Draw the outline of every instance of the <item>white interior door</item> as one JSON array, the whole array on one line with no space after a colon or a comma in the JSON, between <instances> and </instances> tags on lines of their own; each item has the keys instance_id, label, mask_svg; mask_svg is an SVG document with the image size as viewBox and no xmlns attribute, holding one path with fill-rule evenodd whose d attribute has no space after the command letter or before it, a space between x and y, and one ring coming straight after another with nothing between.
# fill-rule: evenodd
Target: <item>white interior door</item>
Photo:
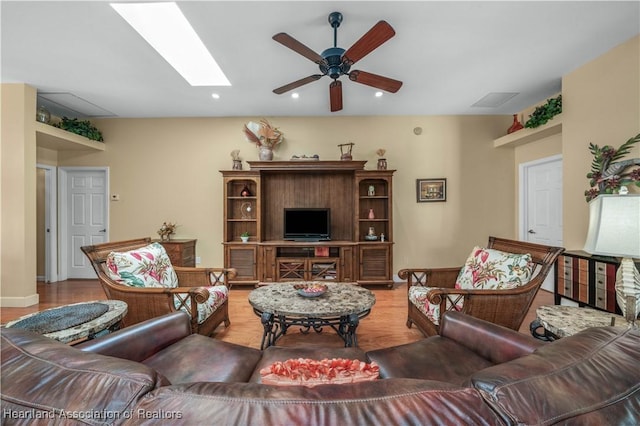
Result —
<instances>
[{"instance_id":1,"label":"white interior door","mask_svg":"<svg viewBox=\"0 0 640 426\"><path fill-rule=\"evenodd\" d=\"M37 169L44 174L43 188L38 188L44 192L42 199L43 205L43 217L38 219L38 223L42 225L37 231L40 245L42 239L44 258L44 281L48 283L58 281L58 258L57 203L56 197L57 191L56 167L42 164L37 164ZM42 254L39 247L38 256ZM42 213L39 209L38 214ZM39 179L38 186L41 183Z\"/></svg>"},{"instance_id":2,"label":"white interior door","mask_svg":"<svg viewBox=\"0 0 640 426\"><path fill-rule=\"evenodd\" d=\"M61 188L61 249L61 274L68 278L97 278L90 263L80 248L85 245L90 245L108 241L108 168L61 168L60 184Z\"/></svg>"},{"instance_id":3,"label":"white interior door","mask_svg":"<svg viewBox=\"0 0 640 426\"><path fill-rule=\"evenodd\" d=\"M554 246L563 246L562 201L562 156L555 156L544 159L522 164L520 168L521 207L520 232L520 239L525 241ZM553 291L553 274L550 273L542 286L545 290Z\"/></svg>"}]
</instances>

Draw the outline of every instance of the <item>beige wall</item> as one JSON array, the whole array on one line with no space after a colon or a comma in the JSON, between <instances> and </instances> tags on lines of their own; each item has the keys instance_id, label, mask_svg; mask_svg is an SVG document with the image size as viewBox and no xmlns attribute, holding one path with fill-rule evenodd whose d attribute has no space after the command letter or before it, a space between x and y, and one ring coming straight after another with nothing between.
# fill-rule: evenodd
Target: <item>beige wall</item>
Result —
<instances>
[{"instance_id":1,"label":"beige wall","mask_svg":"<svg viewBox=\"0 0 640 426\"><path fill-rule=\"evenodd\" d=\"M564 197L564 245L569 249L583 249L588 223L588 205L585 201L584 192L589 186L587 177L593 157L588 149L590 141L600 146L609 145L617 147L640 132L640 36L636 36L591 62L577 69L563 78L563 127ZM640 158L640 147L637 143L633 150L626 158Z\"/></svg>"},{"instance_id":2,"label":"beige wall","mask_svg":"<svg viewBox=\"0 0 640 426\"><path fill-rule=\"evenodd\" d=\"M1 175L0 208L1 212L0 225L0 298L2 306L28 306L38 302L35 278L36 270L36 259L34 255L36 248L36 200L35 196L36 180L36 158L35 133L34 127L36 106L36 90L23 84L3 84L0 90L1 104L1 138L0 149Z\"/></svg>"},{"instance_id":3,"label":"beige wall","mask_svg":"<svg viewBox=\"0 0 640 426\"><path fill-rule=\"evenodd\" d=\"M590 170L593 157L588 148L590 142L603 146L610 145L616 148L640 132L640 36L636 36L565 76L562 82L563 109L562 118L562 133L520 146L515 148L515 186L514 209L518 215L518 169L520 164L560 154L563 158L563 246L569 250L582 250L586 236L588 221L588 205L585 200L584 191L590 188L586 175ZM640 143L625 158L640 158ZM523 122L533 110L533 106L522 111ZM639 188L631 186L630 192L640 192Z\"/></svg>"},{"instance_id":4,"label":"beige wall","mask_svg":"<svg viewBox=\"0 0 640 426\"><path fill-rule=\"evenodd\" d=\"M338 143L355 142L354 158L369 160L369 167L374 167L376 148L386 148L389 167L397 170L394 185L395 253L394 272L405 266L443 266L460 263L472 244L485 242L487 235L516 236L517 169L520 163L557 154L560 142L564 166L564 238L567 249L580 249L584 242L589 211L582 195L588 184L586 177L591 161L587 143L619 145L640 131L640 35L569 74L563 79L563 132L561 138L552 137L513 149L494 149L492 139L503 135L511 123L512 117L471 116L369 117L279 117L271 120L286 133L287 140L276 153L278 159L287 159L293 154L319 154L322 159L338 159ZM110 203L110 236L111 240L152 235L163 221L178 221L177 237L198 237L198 253L206 266L222 263L221 169L231 168L230 150L240 148L243 160L257 160L255 148L244 140L240 129L243 123L260 117L237 118L127 119L96 120L95 124L103 131L107 144L103 153L37 151L38 162L62 166L110 166L111 192L120 194L121 201ZM35 90L23 85L2 85L2 145L1 246L2 306L18 301L37 300L35 284L35 195L35 172L36 152L32 118L35 114ZM446 176L449 189L447 203L415 203L415 179ZM425 130L417 137L411 130L418 125ZM640 147L636 146L631 156L640 158Z\"/></svg>"},{"instance_id":5,"label":"beige wall","mask_svg":"<svg viewBox=\"0 0 640 426\"><path fill-rule=\"evenodd\" d=\"M397 170L394 180L394 230L395 248L394 272L403 267L424 265L439 266L458 264L471 245L484 243L489 234L513 237L513 211L511 199L500 194L513 194L513 151L493 149L493 139L504 133L509 124L508 117L474 116L455 117L451 116L421 117L276 117L270 120L285 132L286 140L276 151L276 159L288 159L294 154L318 154L322 160L338 160L340 153L338 143L354 142L353 158L368 161L366 168L375 168L377 148L385 148L389 167ZM110 170L110 192L120 194L120 201L110 203L110 240L156 235L156 231L163 221L178 222L176 238L198 238L197 251L204 265L221 265L223 261L222 238L222 177L218 170L231 168L230 151L238 149L243 160L258 160L255 146L246 141L241 131L243 124L261 117L230 118L112 119L95 121L107 141L105 151L93 153L60 153L58 166L108 166ZM447 203L416 203L416 178L448 178ZM424 129L419 137L412 132L417 125Z\"/></svg>"}]
</instances>

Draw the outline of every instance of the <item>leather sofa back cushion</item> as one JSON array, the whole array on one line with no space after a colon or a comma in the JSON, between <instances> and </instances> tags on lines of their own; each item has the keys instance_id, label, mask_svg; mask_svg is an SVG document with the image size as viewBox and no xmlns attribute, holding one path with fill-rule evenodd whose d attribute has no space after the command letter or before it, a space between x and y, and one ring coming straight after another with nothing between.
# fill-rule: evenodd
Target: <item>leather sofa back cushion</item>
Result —
<instances>
[{"instance_id":1,"label":"leather sofa back cushion","mask_svg":"<svg viewBox=\"0 0 640 426\"><path fill-rule=\"evenodd\" d=\"M254 383L198 383L170 386L154 391L136 407L136 412L151 413L161 410L181 416L170 424L201 425L283 425L446 425L500 425L499 419L474 388L463 388L440 382L409 379L387 379L353 384L323 385L313 387L295 386L273 386ZM136 425L157 425L159 420L136 418Z\"/></svg>"},{"instance_id":2,"label":"leather sofa back cushion","mask_svg":"<svg viewBox=\"0 0 640 426\"><path fill-rule=\"evenodd\" d=\"M10 416L31 413L31 417L23 420L28 424L36 418L46 419L52 424L66 416L85 416L89 424L102 424L113 423L117 418L124 419L139 399L148 392L168 382L151 369L136 362L83 352L54 340L21 329L2 329L1 335L2 381L2 408ZM100 418L101 413L109 413L110 418Z\"/></svg>"},{"instance_id":3,"label":"leather sofa back cushion","mask_svg":"<svg viewBox=\"0 0 640 426\"><path fill-rule=\"evenodd\" d=\"M640 330L624 330L605 327L590 329L589 334L581 333L555 341L538 349L531 355L486 369L473 375L472 383L495 408L517 424L553 424L557 422L600 424L634 424L634 417L640 410Z\"/></svg>"}]
</instances>

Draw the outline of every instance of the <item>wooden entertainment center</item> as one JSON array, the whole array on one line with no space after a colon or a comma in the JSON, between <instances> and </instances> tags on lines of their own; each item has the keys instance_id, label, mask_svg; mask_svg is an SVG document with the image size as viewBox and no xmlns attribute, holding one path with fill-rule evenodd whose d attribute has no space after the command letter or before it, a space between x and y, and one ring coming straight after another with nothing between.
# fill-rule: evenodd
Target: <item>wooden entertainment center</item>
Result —
<instances>
[{"instance_id":1,"label":"wooden entertainment center","mask_svg":"<svg viewBox=\"0 0 640 426\"><path fill-rule=\"evenodd\" d=\"M393 228L392 215L392 179L394 170L364 170L365 161L250 161L250 170L222 170L224 186L224 266L237 268L238 274L231 283L241 285L262 285L274 282L303 280L352 282L370 285L393 286L392 269ZM327 241L284 241L284 212L285 208L319 208L330 209L331 225L331 239ZM249 242L243 243L240 237L245 232L249 234ZM372 232L377 238L368 237Z\"/></svg>"}]
</instances>

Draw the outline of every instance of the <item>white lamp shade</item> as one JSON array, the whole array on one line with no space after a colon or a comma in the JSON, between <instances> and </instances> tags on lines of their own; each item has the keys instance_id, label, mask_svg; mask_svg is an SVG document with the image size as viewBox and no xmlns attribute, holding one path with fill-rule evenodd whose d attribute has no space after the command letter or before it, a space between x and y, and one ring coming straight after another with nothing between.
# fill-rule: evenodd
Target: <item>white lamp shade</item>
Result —
<instances>
[{"instance_id":1,"label":"white lamp shade","mask_svg":"<svg viewBox=\"0 0 640 426\"><path fill-rule=\"evenodd\" d=\"M640 195L599 195L589 203L590 213L588 235L583 250L592 254L631 258L640 258Z\"/></svg>"}]
</instances>

